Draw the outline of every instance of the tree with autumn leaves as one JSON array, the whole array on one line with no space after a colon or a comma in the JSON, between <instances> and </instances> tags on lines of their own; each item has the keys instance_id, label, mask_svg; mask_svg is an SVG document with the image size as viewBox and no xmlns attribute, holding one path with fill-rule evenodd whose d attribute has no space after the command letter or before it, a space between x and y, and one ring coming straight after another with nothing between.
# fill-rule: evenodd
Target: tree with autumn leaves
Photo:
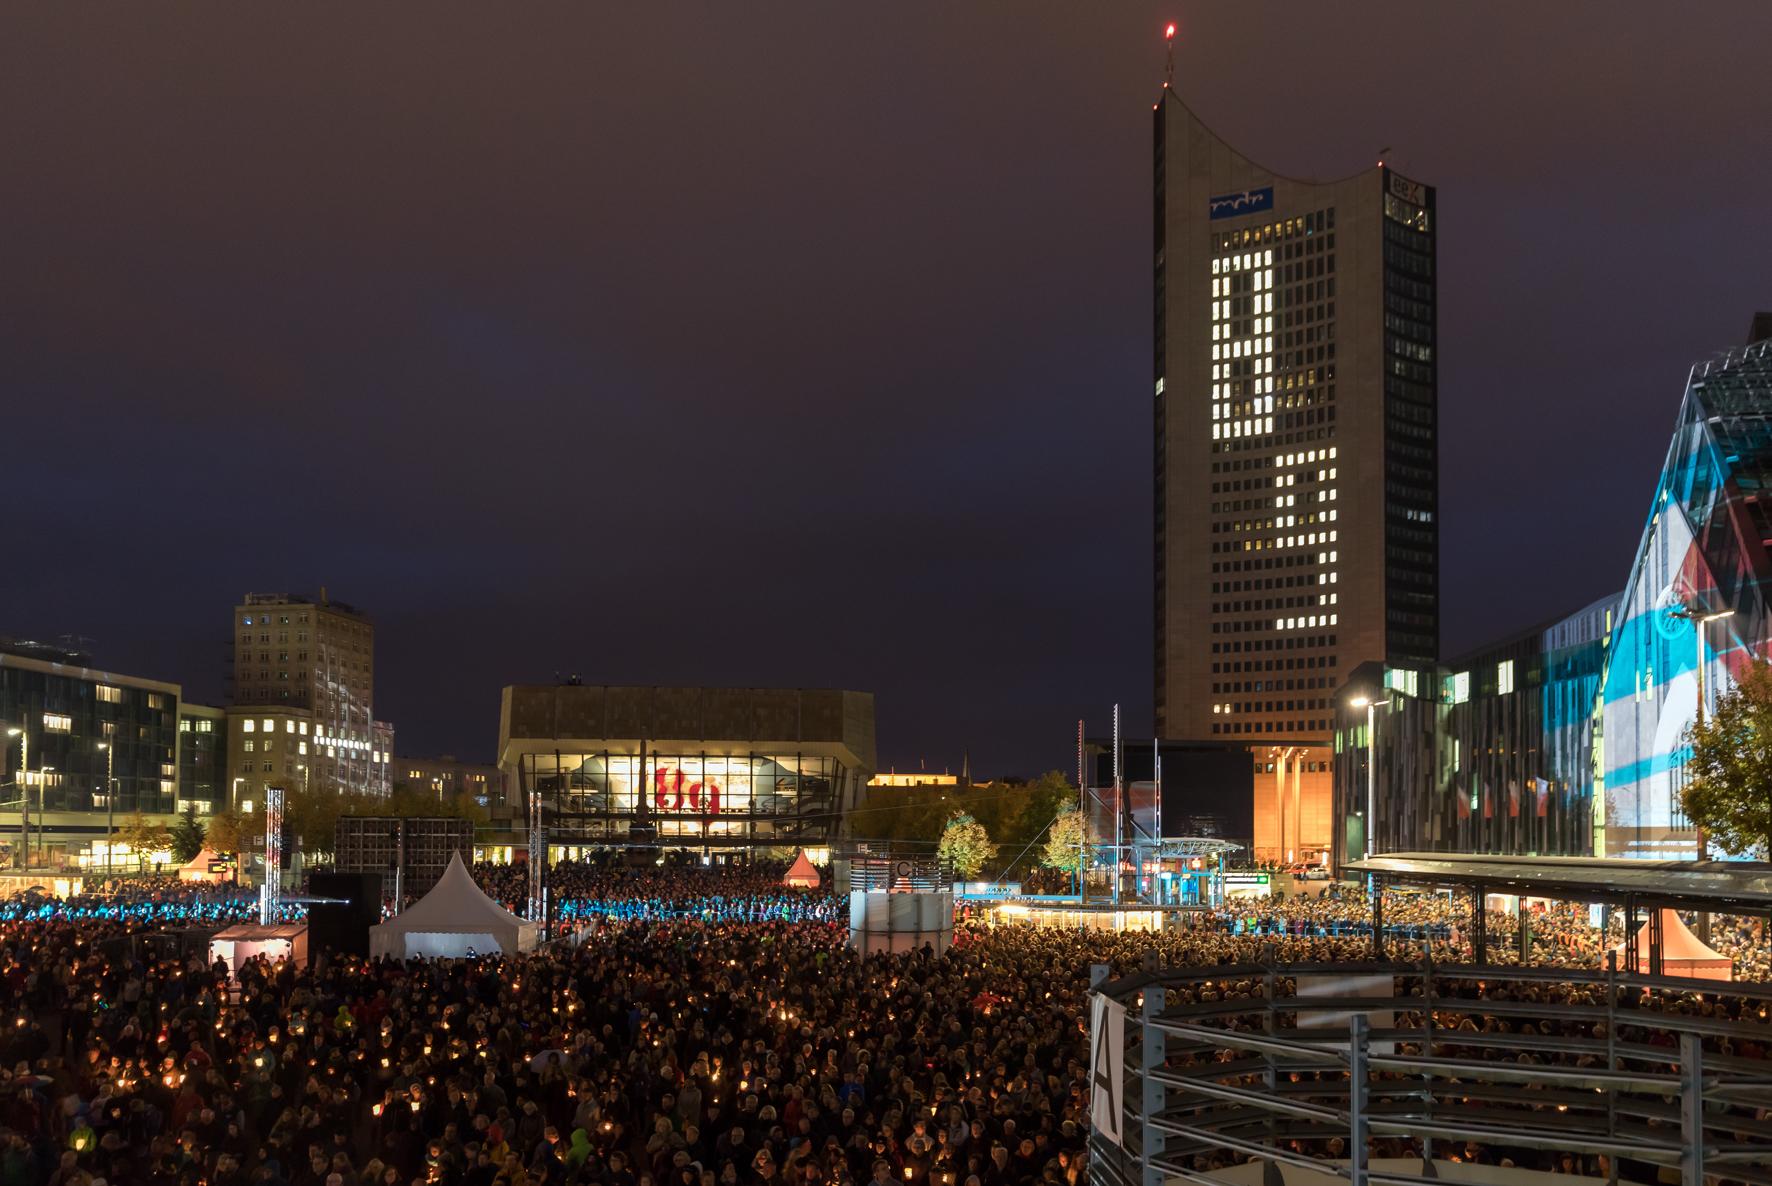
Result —
<instances>
[{"instance_id":1,"label":"tree with autumn leaves","mask_svg":"<svg viewBox=\"0 0 1772 1186\"><path fill-rule=\"evenodd\" d=\"M1685 768L1689 780L1681 796L1681 807L1694 826L1729 856L1740 856L1758 848L1765 854L1772 854L1772 665L1756 658L1741 675L1732 688L1718 698L1713 714L1689 727L1684 738L1692 751Z\"/></svg>"}]
</instances>

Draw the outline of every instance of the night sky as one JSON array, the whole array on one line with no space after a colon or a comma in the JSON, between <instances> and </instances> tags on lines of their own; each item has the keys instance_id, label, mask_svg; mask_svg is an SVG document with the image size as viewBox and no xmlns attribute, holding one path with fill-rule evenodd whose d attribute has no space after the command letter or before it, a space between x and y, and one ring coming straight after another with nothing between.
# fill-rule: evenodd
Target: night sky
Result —
<instances>
[{"instance_id":1,"label":"night sky","mask_svg":"<svg viewBox=\"0 0 1772 1186\"><path fill-rule=\"evenodd\" d=\"M1440 189L1444 645L1450 654L1622 588L1690 362L1742 341L1753 308L1772 307L1767 148L1772 7L1760 0L1697 4L723 3L695 5L11 5L0 22L0 432L7 475L0 633L88 636L100 667L183 682L188 698L220 702L230 608L244 591L328 589L377 621L377 714L395 721L400 752L492 757L500 686L576 672L588 682L844 686L876 692L881 766L955 768L969 746L976 775L1067 767L1077 718L1103 731L1114 699L1148 736L1150 704L1150 109L1162 76L1161 24L1180 21L1179 91L1210 125L1256 160L1286 175L1340 177L1377 157Z\"/></svg>"}]
</instances>

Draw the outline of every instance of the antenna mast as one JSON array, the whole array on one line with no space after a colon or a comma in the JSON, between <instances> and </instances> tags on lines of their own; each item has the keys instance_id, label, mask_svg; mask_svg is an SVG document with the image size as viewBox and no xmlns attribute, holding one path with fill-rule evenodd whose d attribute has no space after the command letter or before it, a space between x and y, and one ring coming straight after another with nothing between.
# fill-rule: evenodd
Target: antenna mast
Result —
<instances>
[{"instance_id":1,"label":"antenna mast","mask_svg":"<svg viewBox=\"0 0 1772 1186\"><path fill-rule=\"evenodd\" d=\"M1175 61L1174 54L1177 26L1172 22L1166 26L1164 35L1166 51L1165 80L1163 86L1167 89L1172 88L1174 77L1174 71Z\"/></svg>"}]
</instances>

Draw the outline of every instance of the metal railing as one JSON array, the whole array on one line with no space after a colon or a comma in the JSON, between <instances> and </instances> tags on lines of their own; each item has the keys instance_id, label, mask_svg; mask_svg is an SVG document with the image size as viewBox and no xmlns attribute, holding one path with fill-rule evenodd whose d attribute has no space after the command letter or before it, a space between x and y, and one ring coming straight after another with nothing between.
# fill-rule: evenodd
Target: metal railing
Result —
<instances>
[{"instance_id":1,"label":"metal railing","mask_svg":"<svg viewBox=\"0 0 1772 1186\"><path fill-rule=\"evenodd\" d=\"M1158 969L1111 981L1106 964L1092 969L1092 993L1125 1008L1120 1143L1092 1128L1089 1165L1091 1186L1155 1186L1171 1180L1218 1186L1213 1159L1264 1160L1272 1183L1281 1165L1313 1170L1362 1186L1424 1186L1436 1180L1435 1157L1474 1142L1498 1156L1571 1153L1604 1158L1609 1181L1620 1181L1620 1162L1651 1172L1677 1170L1685 1186L1722 1182L1772 1184L1772 1067L1772 986L1547 968L1387 963L1261 964ZM1401 1174L1372 1166L1371 1140L1405 1144L1419 1171ZM1751 1042L1769 1058L1745 1058L1733 1050Z\"/></svg>"}]
</instances>

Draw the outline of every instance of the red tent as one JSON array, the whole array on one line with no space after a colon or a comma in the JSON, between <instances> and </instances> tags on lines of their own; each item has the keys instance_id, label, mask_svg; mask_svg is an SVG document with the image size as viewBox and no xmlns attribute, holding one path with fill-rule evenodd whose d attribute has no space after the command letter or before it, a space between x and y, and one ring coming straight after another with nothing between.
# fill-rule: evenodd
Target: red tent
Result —
<instances>
[{"instance_id":1,"label":"red tent","mask_svg":"<svg viewBox=\"0 0 1772 1186\"><path fill-rule=\"evenodd\" d=\"M1732 962L1730 958L1713 950L1697 938L1672 909L1662 909L1661 913L1662 941L1662 975L1707 979L1732 980ZM1649 927L1646 920L1637 932L1638 966L1635 970L1642 975L1650 972ZM1620 970L1631 971L1623 943L1613 949L1617 954L1617 965Z\"/></svg>"},{"instance_id":2,"label":"red tent","mask_svg":"<svg viewBox=\"0 0 1772 1186\"><path fill-rule=\"evenodd\" d=\"M821 882L820 874L810 861L806 852L801 850L793 864L784 877L783 885L790 888L817 889Z\"/></svg>"}]
</instances>

